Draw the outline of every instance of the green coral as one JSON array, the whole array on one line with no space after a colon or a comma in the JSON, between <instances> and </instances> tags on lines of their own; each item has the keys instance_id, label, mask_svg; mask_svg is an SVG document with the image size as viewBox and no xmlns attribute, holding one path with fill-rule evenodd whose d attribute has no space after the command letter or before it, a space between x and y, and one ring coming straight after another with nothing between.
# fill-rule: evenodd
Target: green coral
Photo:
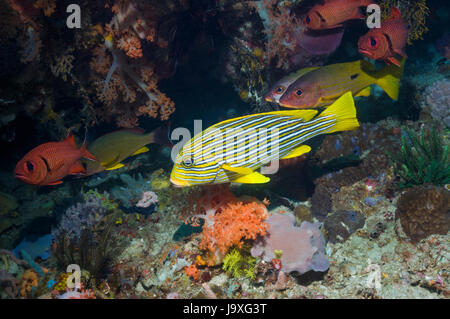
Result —
<instances>
[{"instance_id":1,"label":"green coral","mask_svg":"<svg viewBox=\"0 0 450 319\"><path fill-rule=\"evenodd\" d=\"M241 278L246 277L251 279L255 279L255 274L256 258L252 257L248 252L243 249L234 248L223 258L223 265L222 269L229 273L236 278Z\"/></svg>"},{"instance_id":2,"label":"green coral","mask_svg":"<svg viewBox=\"0 0 450 319\"><path fill-rule=\"evenodd\" d=\"M401 139L401 150L396 154L388 153L392 164L394 165L395 173L400 176L401 180L399 185L401 188L428 183L436 185L442 185L450 183L450 174L449 149L448 144L436 129L429 129L425 132L423 126L419 134L407 128Z\"/></svg>"},{"instance_id":3,"label":"green coral","mask_svg":"<svg viewBox=\"0 0 450 319\"><path fill-rule=\"evenodd\" d=\"M83 194L85 196L83 196L85 201L88 199L89 195L93 195L97 198L101 199L101 206L108 211L111 211L117 209L118 205L114 201L109 198L109 195L106 191L102 194L98 192L96 191L98 190L88 190L87 192Z\"/></svg>"}]
</instances>

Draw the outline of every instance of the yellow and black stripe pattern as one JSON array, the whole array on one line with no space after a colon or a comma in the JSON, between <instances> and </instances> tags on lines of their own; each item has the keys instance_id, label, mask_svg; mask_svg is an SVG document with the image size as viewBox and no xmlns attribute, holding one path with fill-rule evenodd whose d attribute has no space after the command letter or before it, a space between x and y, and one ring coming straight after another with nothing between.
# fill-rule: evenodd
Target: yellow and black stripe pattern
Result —
<instances>
[{"instance_id":1,"label":"yellow and black stripe pattern","mask_svg":"<svg viewBox=\"0 0 450 319\"><path fill-rule=\"evenodd\" d=\"M357 128L359 126L351 93L349 91L317 117L318 110L296 110L269 112L249 115L228 120L215 124L192 138L178 153L171 175L171 182L177 186L186 186L202 184L213 184L230 182L247 183L267 183L268 178L255 171L272 160L289 158L298 156L309 151L310 147L302 143L318 135Z\"/></svg>"}]
</instances>

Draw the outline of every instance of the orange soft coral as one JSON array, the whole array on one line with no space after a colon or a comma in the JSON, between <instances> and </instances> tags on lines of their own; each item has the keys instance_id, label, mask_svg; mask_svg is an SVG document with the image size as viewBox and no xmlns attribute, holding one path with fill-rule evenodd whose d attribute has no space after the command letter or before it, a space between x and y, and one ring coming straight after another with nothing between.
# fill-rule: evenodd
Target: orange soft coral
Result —
<instances>
[{"instance_id":1,"label":"orange soft coral","mask_svg":"<svg viewBox=\"0 0 450 319\"><path fill-rule=\"evenodd\" d=\"M90 64L94 79L94 86L97 92L98 98L103 102L105 106L100 115L107 120L114 117L118 125L124 127L133 127L138 125L138 117L144 115L163 120L167 120L175 110L174 104L166 95L159 91L157 85L158 79L154 71L154 66L143 58L139 58L139 52L127 47L127 53L133 55L134 59L130 60L128 56L124 54L122 50L117 47L117 41L114 40L113 34L105 36L105 45L94 50L94 55Z\"/></svg>"},{"instance_id":2,"label":"orange soft coral","mask_svg":"<svg viewBox=\"0 0 450 319\"><path fill-rule=\"evenodd\" d=\"M254 240L258 235L265 236L268 226L264 221L268 214L266 206L255 198L249 197L236 198L231 192L228 187L218 187L214 189L211 189L199 199L197 206L197 212L203 212L193 217L205 219L202 234L202 239L199 247L207 252L207 264L212 265L220 263L230 247L235 246L242 247L244 240Z\"/></svg>"},{"instance_id":3,"label":"orange soft coral","mask_svg":"<svg viewBox=\"0 0 450 319\"><path fill-rule=\"evenodd\" d=\"M37 273L31 270L27 270L23 275L20 290L20 294L24 297L28 297L31 295L32 289L33 287L37 287L38 285L38 277Z\"/></svg>"},{"instance_id":4,"label":"orange soft coral","mask_svg":"<svg viewBox=\"0 0 450 319\"><path fill-rule=\"evenodd\" d=\"M185 268L184 270L186 275L190 277L195 280L198 280L200 276L199 271L195 263L191 265L186 267Z\"/></svg>"},{"instance_id":5,"label":"orange soft coral","mask_svg":"<svg viewBox=\"0 0 450 319\"><path fill-rule=\"evenodd\" d=\"M139 58L143 57L142 49L140 40L136 36L127 34L126 32L119 40L117 46L124 51L129 57L134 58Z\"/></svg>"},{"instance_id":6,"label":"orange soft coral","mask_svg":"<svg viewBox=\"0 0 450 319\"><path fill-rule=\"evenodd\" d=\"M35 7L43 10L45 16L50 16L55 12L56 6L56 1L54 0L36 0L34 4Z\"/></svg>"}]
</instances>

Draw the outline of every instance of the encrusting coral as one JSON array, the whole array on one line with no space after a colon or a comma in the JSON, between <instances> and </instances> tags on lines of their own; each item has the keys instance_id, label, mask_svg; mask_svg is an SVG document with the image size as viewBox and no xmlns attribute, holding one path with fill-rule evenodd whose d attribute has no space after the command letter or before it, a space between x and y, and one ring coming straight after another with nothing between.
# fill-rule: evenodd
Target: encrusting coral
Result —
<instances>
[{"instance_id":1,"label":"encrusting coral","mask_svg":"<svg viewBox=\"0 0 450 319\"><path fill-rule=\"evenodd\" d=\"M416 186L407 190L398 201L398 206L395 218L399 218L404 231L415 243L432 234L446 234L450 229L450 191L442 187L428 185L426 186Z\"/></svg>"}]
</instances>

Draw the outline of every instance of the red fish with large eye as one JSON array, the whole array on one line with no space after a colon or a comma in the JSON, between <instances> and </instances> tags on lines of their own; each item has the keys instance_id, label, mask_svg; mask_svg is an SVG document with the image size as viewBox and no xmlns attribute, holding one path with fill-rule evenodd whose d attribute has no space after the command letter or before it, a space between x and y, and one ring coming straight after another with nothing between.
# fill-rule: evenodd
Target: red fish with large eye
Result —
<instances>
[{"instance_id":1,"label":"red fish with large eye","mask_svg":"<svg viewBox=\"0 0 450 319\"><path fill-rule=\"evenodd\" d=\"M372 29L358 40L358 46L359 52L371 59L378 60L384 60L386 63L400 66L400 62L395 56L396 54L406 58L404 50L408 36L408 29L406 23L402 18L399 9L393 7L390 18L382 23L380 28L376 28Z\"/></svg>"},{"instance_id":2,"label":"red fish with large eye","mask_svg":"<svg viewBox=\"0 0 450 319\"><path fill-rule=\"evenodd\" d=\"M14 172L16 177L26 183L34 185L56 185L62 183L61 179L68 175L75 174L81 174L85 173L85 169L79 160L82 158L97 160L94 156L86 150L86 143L79 150L71 132L66 139L60 142L51 142L42 144L33 149L24 156L17 164Z\"/></svg>"},{"instance_id":3,"label":"red fish with large eye","mask_svg":"<svg viewBox=\"0 0 450 319\"><path fill-rule=\"evenodd\" d=\"M335 28L342 26L345 21L356 19L365 19L365 15L363 12L363 8L374 3L372 0L325 0L320 3L313 6L308 12L304 19L304 23L310 30L323 30Z\"/></svg>"}]
</instances>

